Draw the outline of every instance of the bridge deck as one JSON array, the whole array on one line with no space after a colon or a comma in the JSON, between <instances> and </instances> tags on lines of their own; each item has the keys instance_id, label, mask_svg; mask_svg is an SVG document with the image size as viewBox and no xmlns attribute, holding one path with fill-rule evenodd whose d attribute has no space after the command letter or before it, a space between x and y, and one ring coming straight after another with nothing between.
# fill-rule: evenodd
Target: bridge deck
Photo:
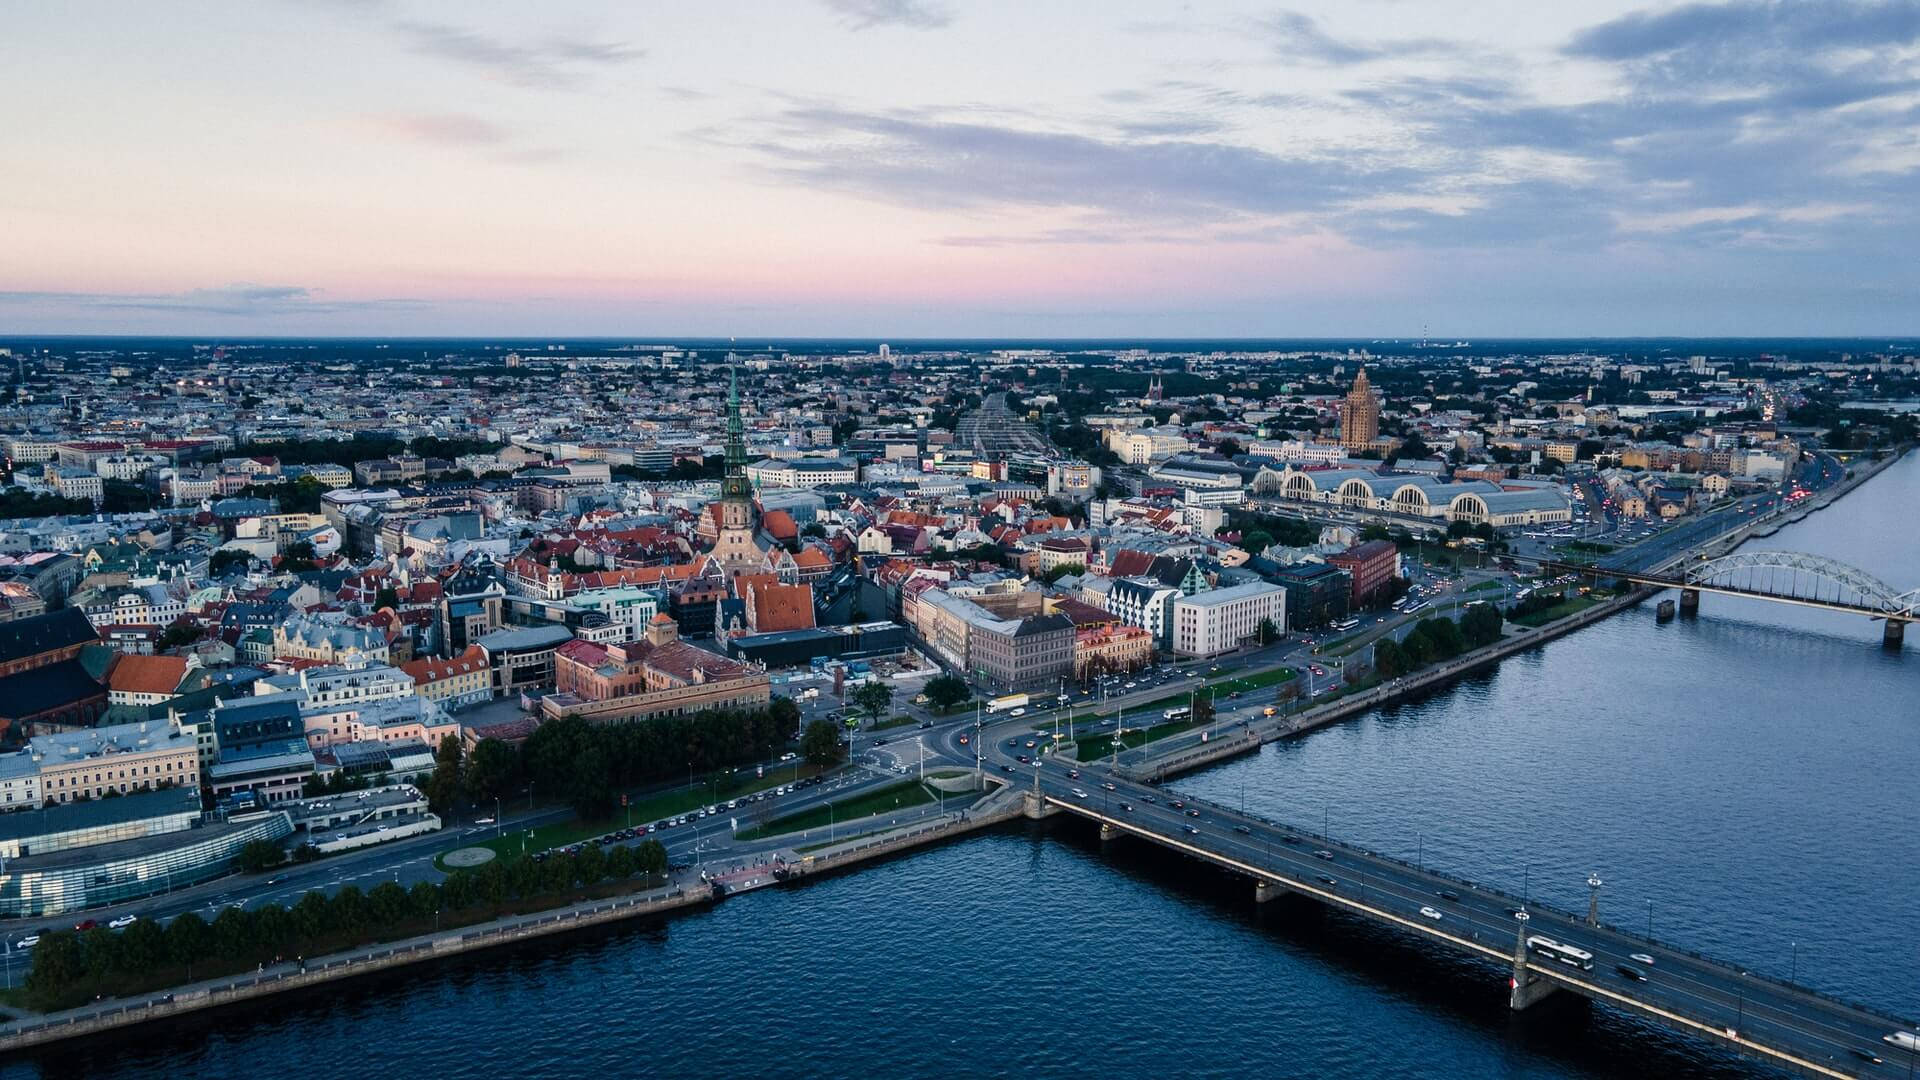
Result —
<instances>
[{"instance_id":1,"label":"bridge deck","mask_svg":"<svg viewBox=\"0 0 1920 1080\"><path fill-rule=\"evenodd\" d=\"M1099 773L1075 782L1062 764L1039 771L1040 795L1051 805L1421 936L1511 967L1519 935L1520 898L1213 804ZM1882 1036L1912 1024L1605 926L1589 927L1581 917L1529 904L1526 931L1592 953L1591 971L1534 959L1526 967L1541 979L1687 1032L1706 1035L1780 1063L1833 1077L1907 1076L1912 1054L1886 1044ZM1624 963L1644 971L1647 981L1637 981L1618 969ZM1419 914L1423 906L1440 912L1438 920ZM1634 953L1653 957L1652 965L1632 960Z\"/></svg>"}]
</instances>

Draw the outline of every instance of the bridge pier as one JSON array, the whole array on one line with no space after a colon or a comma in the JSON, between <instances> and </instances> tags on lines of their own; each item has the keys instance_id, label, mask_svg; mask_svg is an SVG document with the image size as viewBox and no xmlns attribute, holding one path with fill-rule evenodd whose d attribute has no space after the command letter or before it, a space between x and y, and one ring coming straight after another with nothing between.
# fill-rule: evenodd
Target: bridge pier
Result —
<instances>
[{"instance_id":1,"label":"bridge pier","mask_svg":"<svg viewBox=\"0 0 1920 1080\"><path fill-rule=\"evenodd\" d=\"M1534 974L1528 966L1528 949L1527 944L1529 917L1524 910L1516 915L1517 933L1510 984L1510 1010L1517 1012L1528 1008L1554 993L1557 989L1556 985Z\"/></svg>"},{"instance_id":2,"label":"bridge pier","mask_svg":"<svg viewBox=\"0 0 1920 1080\"><path fill-rule=\"evenodd\" d=\"M1684 615L1690 615L1697 614L1700 602L1700 591L1692 588L1683 588L1680 593L1679 610Z\"/></svg>"},{"instance_id":3,"label":"bridge pier","mask_svg":"<svg viewBox=\"0 0 1920 1080\"><path fill-rule=\"evenodd\" d=\"M1661 623L1675 618L1676 610L1675 602L1671 599L1665 599L1660 601L1656 607L1657 618Z\"/></svg>"},{"instance_id":4,"label":"bridge pier","mask_svg":"<svg viewBox=\"0 0 1920 1080\"><path fill-rule=\"evenodd\" d=\"M1122 831L1110 824L1106 823L1101 823L1099 830L1099 839L1104 843L1117 839L1122 835Z\"/></svg>"},{"instance_id":5,"label":"bridge pier","mask_svg":"<svg viewBox=\"0 0 1920 1080\"><path fill-rule=\"evenodd\" d=\"M1058 808L1050 805L1037 793L1031 791L1023 793L1023 812L1025 817L1032 820L1041 820L1050 817L1059 812Z\"/></svg>"},{"instance_id":6,"label":"bridge pier","mask_svg":"<svg viewBox=\"0 0 1920 1080\"><path fill-rule=\"evenodd\" d=\"M1264 904L1281 897L1289 891L1283 886L1277 883L1264 880L1256 880L1255 885L1254 897L1257 904Z\"/></svg>"},{"instance_id":7,"label":"bridge pier","mask_svg":"<svg viewBox=\"0 0 1920 1080\"><path fill-rule=\"evenodd\" d=\"M1897 650L1902 647L1904 636L1905 620L1889 618L1884 621L1883 636L1883 647Z\"/></svg>"}]
</instances>

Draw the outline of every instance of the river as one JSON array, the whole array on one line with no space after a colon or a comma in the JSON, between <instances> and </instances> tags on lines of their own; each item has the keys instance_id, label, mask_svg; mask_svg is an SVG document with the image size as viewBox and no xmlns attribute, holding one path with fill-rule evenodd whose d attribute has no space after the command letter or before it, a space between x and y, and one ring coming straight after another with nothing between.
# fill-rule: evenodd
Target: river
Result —
<instances>
[{"instance_id":1,"label":"river","mask_svg":"<svg viewBox=\"0 0 1920 1080\"><path fill-rule=\"evenodd\" d=\"M0 1077L367 1076L453 1080L636 1076L1731 1077L1750 1073L1741 1060L1569 998L1516 1017L1506 1010L1505 972L1476 961L1428 953L1406 938L1290 899L1255 908L1247 885L1133 841L1102 848L1083 824L1055 822L1000 831L789 889L765 891L676 919L462 959L36 1053L0 1066ZM1583 909L1589 873L1603 876L1602 917L1656 936L1904 1015L1920 1014L1920 814L1920 641L1889 654L1869 621L1710 594L1698 618L1657 623L1651 603L1518 657L1462 684L1184 778L1174 786L1337 835L1567 908ZM1912 456L1832 507L1755 545L1828 554L1905 588L1920 585L1920 554L1910 508L1920 504L1920 456Z\"/></svg>"}]
</instances>

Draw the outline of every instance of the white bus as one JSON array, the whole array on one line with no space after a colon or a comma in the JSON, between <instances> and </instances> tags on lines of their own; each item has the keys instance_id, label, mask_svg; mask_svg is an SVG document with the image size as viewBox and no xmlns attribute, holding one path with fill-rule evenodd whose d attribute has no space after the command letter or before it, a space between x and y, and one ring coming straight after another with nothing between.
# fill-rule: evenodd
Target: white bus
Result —
<instances>
[{"instance_id":1,"label":"white bus","mask_svg":"<svg viewBox=\"0 0 1920 1080\"><path fill-rule=\"evenodd\" d=\"M1183 706L1168 709L1163 711L1163 719L1167 721L1178 721L1190 719L1192 714L1191 707Z\"/></svg>"},{"instance_id":2,"label":"white bus","mask_svg":"<svg viewBox=\"0 0 1920 1080\"><path fill-rule=\"evenodd\" d=\"M1537 958L1554 961L1578 968L1584 971L1590 971L1593 967L1593 954L1572 946L1556 942L1543 936L1536 936L1527 938L1528 948Z\"/></svg>"},{"instance_id":3,"label":"white bus","mask_svg":"<svg viewBox=\"0 0 1920 1080\"><path fill-rule=\"evenodd\" d=\"M1331 625L1331 629L1337 632L1345 632L1356 628L1360 625L1359 620L1351 618L1335 622Z\"/></svg>"}]
</instances>

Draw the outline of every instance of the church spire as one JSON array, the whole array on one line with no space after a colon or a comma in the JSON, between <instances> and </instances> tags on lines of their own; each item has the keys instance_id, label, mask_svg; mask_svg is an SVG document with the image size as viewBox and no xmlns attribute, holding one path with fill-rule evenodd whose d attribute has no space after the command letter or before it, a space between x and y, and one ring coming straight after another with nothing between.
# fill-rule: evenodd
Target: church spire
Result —
<instances>
[{"instance_id":1,"label":"church spire","mask_svg":"<svg viewBox=\"0 0 1920 1080\"><path fill-rule=\"evenodd\" d=\"M746 473L746 454L736 369L730 366L726 423L725 468L722 490L723 499L747 500L751 498L751 489Z\"/></svg>"}]
</instances>

